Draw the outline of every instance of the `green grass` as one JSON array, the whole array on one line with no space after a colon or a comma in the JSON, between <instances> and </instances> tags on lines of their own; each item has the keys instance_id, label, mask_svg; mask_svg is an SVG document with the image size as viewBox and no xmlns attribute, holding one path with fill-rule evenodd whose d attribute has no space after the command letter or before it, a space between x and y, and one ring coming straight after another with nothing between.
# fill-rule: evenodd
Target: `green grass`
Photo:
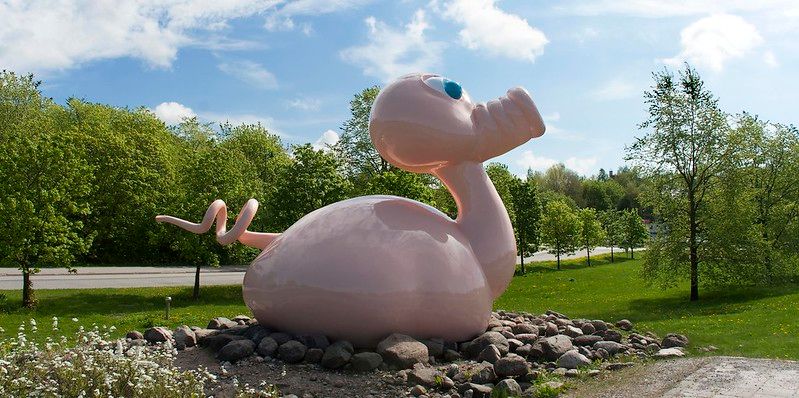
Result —
<instances>
[{"instance_id":1,"label":"green grass","mask_svg":"<svg viewBox=\"0 0 799 398\"><path fill-rule=\"evenodd\" d=\"M506 293L496 301L495 308L541 313L550 308L574 318L602 319L610 322L625 318L635 322L637 330L655 332L662 336L670 331L689 335L693 347L713 345L720 349L714 354L799 359L799 284L768 287L743 287L713 291L701 289L699 302L689 302L687 285L667 290L647 286L638 276L640 260L618 259L611 265L607 256L592 258L593 267L586 267L583 260L563 261L561 271L556 271L554 261L529 264L527 274L515 277ZM0 298L0 326L6 330L0 337L15 336L20 323L27 323L30 318L36 318L39 327L38 338L42 339L49 334L52 316L59 316L61 332L69 335L80 325L113 325L117 327L116 336L133 329L140 330L153 325L176 326L182 324L204 326L215 316L232 316L249 313L242 300L240 286L203 286L200 301L191 300L191 287L69 290L37 290L38 309L33 311L18 308L21 300L19 290L0 292L8 297L4 304ZM173 297L170 321L164 320L164 299L167 295ZM78 323L71 322L72 317L80 319Z\"/></svg>"},{"instance_id":2,"label":"green grass","mask_svg":"<svg viewBox=\"0 0 799 398\"><path fill-rule=\"evenodd\" d=\"M612 322L625 318L634 322L637 330L654 332L662 336L669 332L683 333L689 337L694 348L711 345L719 348L713 355L723 355L799 359L799 285L791 284L768 287L738 287L719 290L700 289L700 301L688 302L689 293L687 283L683 283L680 288L664 290L656 287L648 287L638 276L641 260L628 260L609 264L609 259L603 256L595 261L592 257L592 267L584 266L584 259L562 262L562 271L555 271L554 262L534 263L525 275L515 277L507 291L495 302L495 308L520 310L538 313L551 309L575 318L601 319Z\"/></svg>"}]
</instances>

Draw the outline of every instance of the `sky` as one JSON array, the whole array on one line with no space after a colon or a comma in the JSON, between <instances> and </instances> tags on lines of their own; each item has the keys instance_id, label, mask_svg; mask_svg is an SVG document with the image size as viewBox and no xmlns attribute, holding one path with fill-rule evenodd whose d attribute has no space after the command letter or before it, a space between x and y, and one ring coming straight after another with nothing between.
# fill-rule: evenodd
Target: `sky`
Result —
<instances>
[{"instance_id":1,"label":"sky","mask_svg":"<svg viewBox=\"0 0 799 398\"><path fill-rule=\"evenodd\" d=\"M433 72L461 83L475 101L485 102L503 95L510 88L523 85L531 94L547 124L547 133L496 159L521 176L529 168L541 171L560 161L585 176L624 165L624 148L644 132L637 127L647 116L642 94L652 85L652 72L681 67L685 61L696 67L727 113L747 111L777 123L796 124L799 94L799 2L794 0L753 1L745 0L581 0L559 1L506 0L230 0L115 1L111 0L0 0L0 69L36 74L46 95L61 103L71 97L123 107L148 107L168 125L194 115L205 122L262 123L288 145L310 142L319 147L336 142L354 94L371 85L382 85L408 72Z\"/></svg>"}]
</instances>

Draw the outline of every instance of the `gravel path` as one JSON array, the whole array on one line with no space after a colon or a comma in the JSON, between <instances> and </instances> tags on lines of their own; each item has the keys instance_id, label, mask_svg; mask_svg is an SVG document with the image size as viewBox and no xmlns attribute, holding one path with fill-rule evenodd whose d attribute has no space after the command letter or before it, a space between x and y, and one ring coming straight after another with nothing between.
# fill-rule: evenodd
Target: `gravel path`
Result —
<instances>
[{"instance_id":1,"label":"gravel path","mask_svg":"<svg viewBox=\"0 0 799 398\"><path fill-rule=\"evenodd\" d=\"M726 357L703 357L655 362L647 366L638 366L610 374L581 385L567 393L566 397L578 398L599 397L635 397L646 398L665 397L669 398L686 397L730 397L799 398L799 362L779 360Z\"/></svg>"}]
</instances>

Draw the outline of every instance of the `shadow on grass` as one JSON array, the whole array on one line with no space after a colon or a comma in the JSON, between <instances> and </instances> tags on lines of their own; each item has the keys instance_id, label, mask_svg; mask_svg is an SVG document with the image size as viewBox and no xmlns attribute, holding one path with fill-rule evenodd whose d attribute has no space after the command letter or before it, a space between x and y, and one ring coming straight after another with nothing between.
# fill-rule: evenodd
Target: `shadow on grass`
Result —
<instances>
[{"instance_id":1,"label":"shadow on grass","mask_svg":"<svg viewBox=\"0 0 799 398\"><path fill-rule=\"evenodd\" d=\"M609 253L608 255L600 255L591 258L591 265L589 266L585 258L572 259L561 261L561 269L558 271L556 261L546 261L534 262L525 264L526 273L546 273L597 267L600 266L618 264L634 260L622 255L616 254L612 263ZM517 270L516 274L520 275L520 265L517 265Z\"/></svg>"}]
</instances>

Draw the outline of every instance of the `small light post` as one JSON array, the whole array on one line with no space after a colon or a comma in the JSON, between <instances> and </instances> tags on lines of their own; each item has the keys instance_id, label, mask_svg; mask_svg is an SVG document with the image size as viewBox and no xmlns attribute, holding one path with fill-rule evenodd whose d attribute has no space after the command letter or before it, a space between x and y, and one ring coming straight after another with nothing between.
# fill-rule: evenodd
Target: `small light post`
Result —
<instances>
[{"instance_id":1,"label":"small light post","mask_svg":"<svg viewBox=\"0 0 799 398\"><path fill-rule=\"evenodd\" d=\"M170 306L172 299L169 295L165 299L165 319L168 320L169 320L170 310Z\"/></svg>"}]
</instances>

